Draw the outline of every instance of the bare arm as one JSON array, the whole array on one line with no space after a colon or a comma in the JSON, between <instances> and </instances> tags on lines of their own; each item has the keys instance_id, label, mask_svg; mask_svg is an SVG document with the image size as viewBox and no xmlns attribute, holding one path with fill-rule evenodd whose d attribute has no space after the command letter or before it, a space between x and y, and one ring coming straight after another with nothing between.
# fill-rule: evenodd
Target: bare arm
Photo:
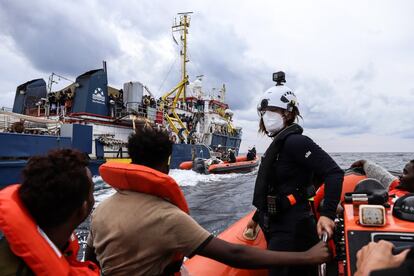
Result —
<instances>
[{"instance_id":1,"label":"bare arm","mask_svg":"<svg viewBox=\"0 0 414 276\"><path fill-rule=\"evenodd\" d=\"M393 181L397 179L397 178L387 171L387 170L371 161L367 160L364 164L363 167L367 177L377 179L384 187L384 188L388 189L390 185Z\"/></svg>"},{"instance_id":2,"label":"bare arm","mask_svg":"<svg viewBox=\"0 0 414 276\"><path fill-rule=\"evenodd\" d=\"M329 259L329 251L327 246L325 243L321 242L305 252L281 252L259 249L252 247L233 244L217 238L213 238L208 244L197 253L198 254L205 257L210 258L236 268L253 269L267 268L284 265L296 265L315 264L324 262Z\"/></svg>"},{"instance_id":3,"label":"bare arm","mask_svg":"<svg viewBox=\"0 0 414 276\"><path fill-rule=\"evenodd\" d=\"M397 178L387 171L387 170L371 161L367 160L359 160L354 162L351 166L352 167L361 167L364 169L365 173L368 178L372 178L378 180L383 185L385 189L388 189L392 182L396 180Z\"/></svg>"}]
</instances>

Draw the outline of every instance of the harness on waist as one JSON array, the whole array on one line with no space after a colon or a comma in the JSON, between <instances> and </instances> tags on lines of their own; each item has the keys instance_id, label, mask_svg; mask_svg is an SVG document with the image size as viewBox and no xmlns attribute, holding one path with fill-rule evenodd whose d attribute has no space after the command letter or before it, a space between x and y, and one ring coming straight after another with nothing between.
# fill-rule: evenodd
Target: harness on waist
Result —
<instances>
[{"instance_id":1,"label":"harness on waist","mask_svg":"<svg viewBox=\"0 0 414 276\"><path fill-rule=\"evenodd\" d=\"M286 210L297 204L301 203L306 202L315 195L315 189L312 185L307 187L304 189L300 189L286 195L287 194L276 193L267 195L266 199L267 207L267 214L274 215L278 213Z\"/></svg>"}]
</instances>

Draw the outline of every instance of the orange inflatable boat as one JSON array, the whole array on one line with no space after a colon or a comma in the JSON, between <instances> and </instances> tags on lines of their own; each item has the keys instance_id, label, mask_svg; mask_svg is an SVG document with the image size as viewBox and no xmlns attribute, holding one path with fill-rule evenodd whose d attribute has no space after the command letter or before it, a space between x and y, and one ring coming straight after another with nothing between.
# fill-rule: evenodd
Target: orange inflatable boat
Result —
<instances>
[{"instance_id":1,"label":"orange inflatable boat","mask_svg":"<svg viewBox=\"0 0 414 276\"><path fill-rule=\"evenodd\" d=\"M191 275L198 276L225 276L229 275L236 276L267 276L268 274L267 270L255 270L237 269L207 258L197 255L183 263ZM257 237L253 240L249 240L245 238L243 234L247 224L253 215L253 212L252 212L235 223L228 228L218 236L219 238L232 243L251 246L259 248L266 249L267 245L263 234L260 229Z\"/></svg>"},{"instance_id":2,"label":"orange inflatable boat","mask_svg":"<svg viewBox=\"0 0 414 276\"><path fill-rule=\"evenodd\" d=\"M328 263L329 271L335 275L343 276L348 275L354 275L356 268L356 258L357 252L371 241L376 242L380 240L387 240L394 244L394 249L397 251L406 248L414 248L414 216L409 219L404 220L397 215L393 214L393 209L398 202L397 197L393 196L389 198L382 203L370 203L370 198L378 189L370 188L363 192L356 190L357 185L362 185L375 180L366 178L360 171L354 169L350 169L346 171L342 189L341 202L342 210L338 210L335 234L330 246L334 254L336 262ZM322 201L324 194L324 186L322 185L319 189L314 199L316 213L318 214L319 205L324 203ZM409 213L407 216L410 217L410 210L406 205L404 210ZM386 192L383 186L381 189ZM414 202L413 198L410 202Z\"/></svg>"},{"instance_id":3,"label":"orange inflatable boat","mask_svg":"<svg viewBox=\"0 0 414 276\"><path fill-rule=\"evenodd\" d=\"M205 163L206 160L202 159L195 159L194 161L190 161L182 162L179 167L180 169L187 170L193 169L196 172L209 174L210 173L218 174L233 173L242 173L249 172L253 170L258 166L260 161L258 157L253 160L247 160L247 156L236 156L236 162L232 163L226 161L218 164L213 164L207 167Z\"/></svg>"},{"instance_id":4,"label":"orange inflatable boat","mask_svg":"<svg viewBox=\"0 0 414 276\"><path fill-rule=\"evenodd\" d=\"M366 177L359 171L352 169L346 171L343 186L341 200L342 210L338 211L334 236L331 241L331 249L335 256L334 260L326 265L324 269L324 275L354 275L356 268L356 252L371 241L377 241L382 239L387 240L395 244L396 249L408 246L414 247L414 215L412 215L412 221L403 220L398 217L394 216L392 210L394 206L395 198L390 199L383 205L373 205L368 202L363 205L353 202L346 201L346 193L353 193L354 189L361 181L365 181ZM266 270L252 270L236 269L210 259L199 256L196 256L191 259L186 261L185 265L191 275L199 275L203 276L212 275L225 276L223 275L244 276L268 275ZM253 240L246 239L243 234L248 221L254 213L251 213L231 226L221 234L218 237L229 242L266 249L266 241L260 229L258 236ZM362 212L369 215L364 219L372 220L372 212L379 212L384 209L383 218L384 223L378 226L372 225L362 225L360 216L361 208L365 208ZM315 198L315 209L317 214L318 207L322 202L324 190L322 185ZM358 191L355 195L359 199L365 196ZM370 191L366 191L368 196Z\"/></svg>"}]
</instances>

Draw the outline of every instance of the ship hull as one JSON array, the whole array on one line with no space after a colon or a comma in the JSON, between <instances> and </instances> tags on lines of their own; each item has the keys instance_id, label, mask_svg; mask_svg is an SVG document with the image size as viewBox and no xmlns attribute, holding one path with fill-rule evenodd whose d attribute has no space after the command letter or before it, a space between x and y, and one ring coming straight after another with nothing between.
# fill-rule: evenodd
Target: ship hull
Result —
<instances>
[{"instance_id":1,"label":"ship hull","mask_svg":"<svg viewBox=\"0 0 414 276\"><path fill-rule=\"evenodd\" d=\"M10 184L21 183L21 172L26 165L29 158L33 156L45 154L50 150L62 148L73 148L81 151L90 156L92 151L84 148L89 148L92 143L86 139L83 135L87 128L80 128L75 137L63 137L43 135L34 135L11 133L0 133L0 150L1 154L0 163L0 189ZM170 164L171 169L176 169L184 161L199 157L202 158L210 158L210 151L205 145L197 144L174 144ZM98 167L107 161L107 159L125 161L127 158L115 158L112 153L108 155L98 158L92 156L89 162L89 167L93 175L99 175Z\"/></svg>"}]
</instances>

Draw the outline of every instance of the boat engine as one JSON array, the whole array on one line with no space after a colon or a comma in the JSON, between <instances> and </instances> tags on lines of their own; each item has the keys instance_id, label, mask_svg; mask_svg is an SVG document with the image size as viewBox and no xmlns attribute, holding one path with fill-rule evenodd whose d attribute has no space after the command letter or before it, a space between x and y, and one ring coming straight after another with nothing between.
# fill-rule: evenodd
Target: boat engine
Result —
<instances>
[{"instance_id":1,"label":"boat engine","mask_svg":"<svg viewBox=\"0 0 414 276\"><path fill-rule=\"evenodd\" d=\"M195 158L193 161L192 170L198 173L205 174L209 173L205 163L205 159L201 158Z\"/></svg>"}]
</instances>

